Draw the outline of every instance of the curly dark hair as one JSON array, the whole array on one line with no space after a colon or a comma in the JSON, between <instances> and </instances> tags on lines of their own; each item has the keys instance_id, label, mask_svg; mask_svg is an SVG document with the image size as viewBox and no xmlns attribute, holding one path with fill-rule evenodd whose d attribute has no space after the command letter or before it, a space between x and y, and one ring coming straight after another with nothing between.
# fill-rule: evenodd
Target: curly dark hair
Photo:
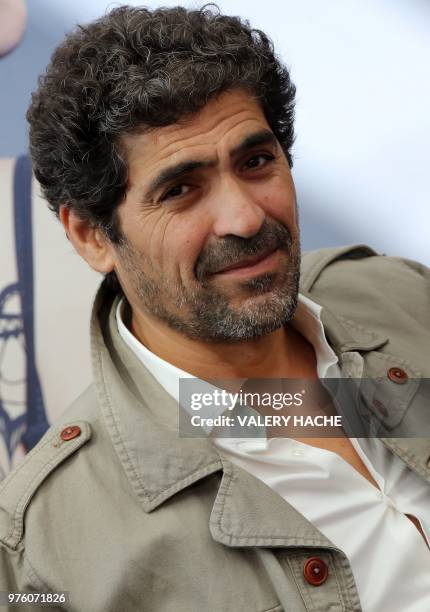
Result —
<instances>
[{"instance_id":1,"label":"curly dark hair","mask_svg":"<svg viewBox=\"0 0 430 612\"><path fill-rule=\"evenodd\" d=\"M275 55L272 42L263 32L251 28L248 22L237 17L222 15L216 5L209 4L196 11L181 7L152 9L125 6L117 8L91 24L77 27L55 51L45 74L40 77L37 91L33 95L27 116L30 126L30 149L34 171L50 207L58 216L60 205L69 206L81 218L102 229L112 243L120 242L122 235L116 212L118 204L125 198L127 186L127 163L120 142L122 136L138 128L169 125L199 110L213 97L226 90L241 88L247 90L261 102L266 118L292 166L291 149L294 138L294 106L295 88L286 69Z\"/></svg>"}]
</instances>

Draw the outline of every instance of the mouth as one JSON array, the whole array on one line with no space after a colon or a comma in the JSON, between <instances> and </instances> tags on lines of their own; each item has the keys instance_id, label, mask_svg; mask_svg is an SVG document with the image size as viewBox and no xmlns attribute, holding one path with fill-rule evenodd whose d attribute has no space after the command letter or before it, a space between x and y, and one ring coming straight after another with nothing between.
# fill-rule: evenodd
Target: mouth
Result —
<instances>
[{"instance_id":1,"label":"mouth","mask_svg":"<svg viewBox=\"0 0 430 612\"><path fill-rule=\"evenodd\" d=\"M213 275L224 276L237 276L239 277L260 274L270 271L277 265L279 258L279 249L275 249L255 257L245 258L231 265L217 271Z\"/></svg>"}]
</instances>

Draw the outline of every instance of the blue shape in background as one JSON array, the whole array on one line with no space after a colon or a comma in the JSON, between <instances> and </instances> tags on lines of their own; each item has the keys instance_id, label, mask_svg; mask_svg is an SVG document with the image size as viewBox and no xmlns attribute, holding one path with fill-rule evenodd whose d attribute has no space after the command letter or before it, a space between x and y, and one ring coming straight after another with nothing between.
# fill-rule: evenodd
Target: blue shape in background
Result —
<instances>
[{"instance_id":1,"label":"blue shape in background","mask_svg":"<svg viewBox=\"0 0 430 612\"><path fill-rule=\"evenodd\" d=\"M11 419L0 396L0 429L5 441L10 460L17 445L22 442L28 452L34 446L49 427L45 409L42 391L36 366L35 353L34 328L33 265L32 218L31 188L32 172L30 159L26 156L21 156L16 160L14 176L14 216L16 256L18 275L18 283L8 285L0 293L0 320L9 322L4 331L0 331L0 338L6 343L12 336L18 338L23 336L24 340L26 361L26 412L15 419ZM7 300L18 292L20 297L21 314L7 314L4 310Z\"/></svg>"},{"instance_id":2,"label":"blue shape in background","mask_svg":"<svg viewBox=\"0 0 430 612\"><path fill-rule=\"evenodd\" d=\"M22 318L21 313L9 313L5 312L8 300L13 299L19 292L19 287L18 283L7 285L0 293L0 324L2 323L0 331L0 340L2 345L2 349L0 357L0 368L3 355L6 351L7 342L13 339L17 340L22 339L24 334ZM1 396L0 397L0 435L3 436L10 461L16 447L22 439L23 432L26 426L26 412L14 419L10 417ZM0 379L2 374L0 369Z\"/></svg>"}]
</instances>

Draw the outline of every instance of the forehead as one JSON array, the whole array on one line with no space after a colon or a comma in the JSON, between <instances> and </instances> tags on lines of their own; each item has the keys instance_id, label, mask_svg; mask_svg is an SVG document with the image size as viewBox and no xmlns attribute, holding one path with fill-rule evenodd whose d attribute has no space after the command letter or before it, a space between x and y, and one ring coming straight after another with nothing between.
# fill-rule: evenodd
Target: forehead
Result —
<instances>
[{"instance_id":1,"label":"forehead","mask_svg":"<svg viewBox=\"0 0 430 612\"><path fill-rule=\"evenodd\" d=\"M126 152L130 175L136 170L152 172L169 162L181 160L191 154L206 153L220 145L231 147L251 131L260 128L270 129L260 103L247 92L240 90L236 90L223 93L211 100L197 113L174 124L157 128L152 128L142 133L134 133L126 136L121 140Z\"/></svg>"}]
</instances>

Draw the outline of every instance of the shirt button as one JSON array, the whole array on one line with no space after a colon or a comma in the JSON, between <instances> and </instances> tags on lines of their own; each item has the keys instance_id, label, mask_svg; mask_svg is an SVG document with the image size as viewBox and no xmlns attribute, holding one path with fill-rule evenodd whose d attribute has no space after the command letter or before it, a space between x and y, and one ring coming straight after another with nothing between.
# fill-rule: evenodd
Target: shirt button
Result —
<instances>
[{"instance_id":1,"label":"shirt button","mask_svg":"<svg viewBox=\"0 0 430 612\"><path fill-rule=\"evenodd\" d=\"M304 567L304 577L308 583L314 586L319 586L324 583L327 579L328 575L328 568L325 562L321 559L317 557L311 557L305 562Z\"/></svg>"},{"instance_id":2,"label":"shirt button","mask_svg":"<svg viewBox=\"0 0 430 612\"><path fill-rule=\"evenodd\" d=\"M79 426L69 426L61 431L60 437L64 440L67 441L77 437L81 435L81 430Z\"/></svg>"},{"instance_id":3,"label":"shirt button","mask_svg":"<svg viewBox=\"0 0 430 612\"><path fill-rule=\"evenodd\" d=\"M406 383L408 379L408 375L405 370L399 367L393 367L388 370L387 375L390 380L398 384L402 384Z\"/></svg>"}]
</instances>

